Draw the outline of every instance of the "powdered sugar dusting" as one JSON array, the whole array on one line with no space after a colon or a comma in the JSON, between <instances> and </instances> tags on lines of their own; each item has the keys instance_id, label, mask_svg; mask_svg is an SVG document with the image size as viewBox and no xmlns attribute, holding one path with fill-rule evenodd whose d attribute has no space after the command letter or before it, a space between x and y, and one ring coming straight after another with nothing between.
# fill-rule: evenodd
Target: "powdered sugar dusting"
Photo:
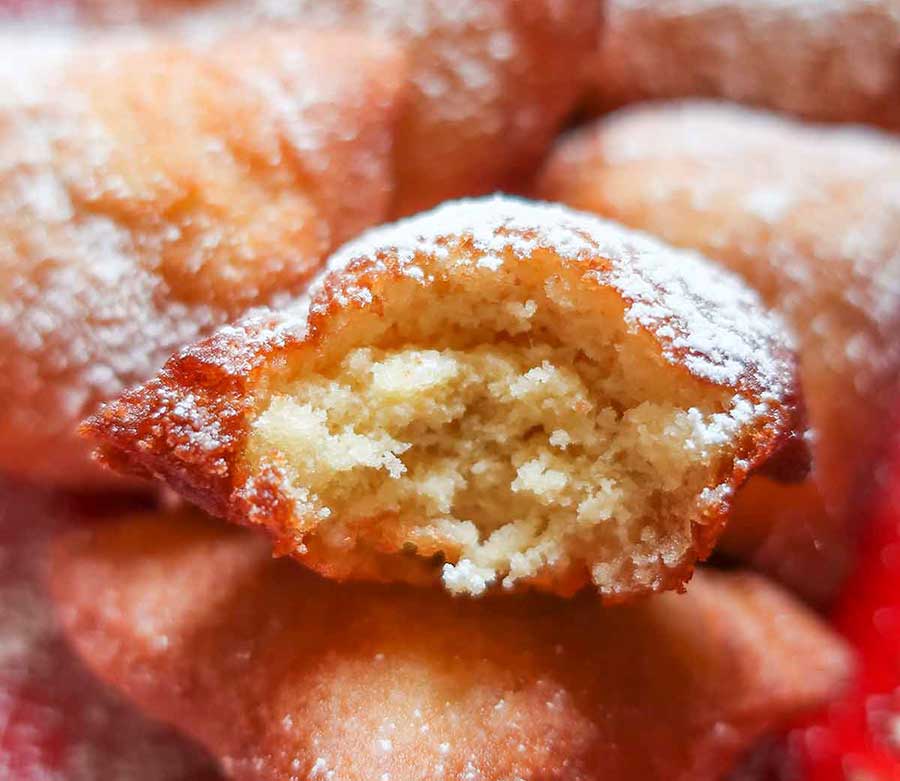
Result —
<instances>
[{"instance_id":1,"label":"powdered sugar dusting","mask_svg":"<svg viewBox=\"0 0 900 781\"><path fill-rule=\"evenodd\" d=\"M357 258L377 259L387 253L404 274L419 280L425 274L415 261L424 254L449 263L497 266L511 257L526 261L537 251L548 250L569 261L609 260L602 269L588 272L601 284L615 288L628 303L626 319L657 334L672 362L684 362L695 375L721 385L737 385L748 380L782 393L792 373L782 357L774 357L772 346L784 346L787 338L780 319L765 310L758 297L736 276L715 266L697 253L673 249L648 236L604 220L557 205L536 203L509 197L496 197L451 202L425 214L372 230L344 246L328 261L327 274L341 270ZM369 292L364 286L341 285L341 294L366 305ZM450 252L465 241L475 252Z\"/></svg>"},{"instance_id":2,"label":"powdered sugar dusting","mask_svg":"<svg viewBox=\"0 0 900 781\"><path fill-rule=\"evenodd\" d=\"M31 416L39 415L43 426L67 428L99 399L120 392L126 384L150 375L179 343L195 338L214 320L203 308L193 312L173 301L170 311L160 311L154 298L159 284L151 271L136 264L134 238L126 228L105 215L86 213L77 218L84 184L93 189L105 188L100 178L113 142L104 128L92 120L84 95L69 91L64 100L54 97L66 58L56 49L55 71L46 64L30 72L26 63L15 82L15 98L7 91L0 128L0 224L8 240L0 251L0 272L6 285L0 307L0 329L4 344L0 385L3 399L22 399L9 408L24 429L36 425ZM52 395L61 418L46 420L27 400ZM26 62L29 46L20 47Z\"/></svg>"},{"instance_id":3,"label":"powdered sugar dusting","mask_svg":"<svg viewBox=\"0 0 900 781\"><path fill-rule=\"evenodd\" d=\"M430 122L481 122L485 118L494 120L499 126L509 121L497 112L497 106L502 105L507 84L506 64L520 54L521 39L507 31L509 24L502 3L479 0L458 0L452 3L417 0L401 2L394 0L369 0L363 3L354 3L352 17L347 3L308 0L260 0L259 7L262 15L269 18L292 19L302 18L304 22L329 26L364 24L366 28L379 34L412 42L415 60L410 76L415 90L424 104L422 110ZM533 131L541 117L528 115L522 106L520 123ZM501 45L492 47L496 34L504 34Z\"/></svg>"}]
</instances>

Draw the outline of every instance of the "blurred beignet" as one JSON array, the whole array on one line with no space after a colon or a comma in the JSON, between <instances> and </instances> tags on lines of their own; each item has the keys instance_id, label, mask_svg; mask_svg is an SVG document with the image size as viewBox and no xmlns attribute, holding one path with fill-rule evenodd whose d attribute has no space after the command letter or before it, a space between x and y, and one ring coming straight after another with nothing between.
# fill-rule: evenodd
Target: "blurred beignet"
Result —
<instances>
[{"instance_id":1,"label":"blurred beignet","mask_svg":"<svg viewBox=\"0 0 900 781\"><path fill-rule=\"evenodd\" d=\"M47 574L51 566L50 553L55 537L83 523L86 512L100 523L137 510L131 496L80 497L76 500L0 479L0 704L0 777L7 781L224 781L210 757L180 733L148 717L93 675L72 649L57 618L54 602L47 587Z\"/></svg>"},{"instance_id":2,"label":"blurred beignet","mask_svg":"<svg viewBox=\"0 0 900 781\"><path fill-rule=\"evenodd\" d=\"M629 109L565 139L549 160L536 191L543 197L598 213L655 234L676 245L697 249L742 275L791 324L798 342L801 378L813 432L813 470L807 482L787 487L757 476L739 494L724 541L726 549L748 557L816 600L832 596L852 556L863 484L872 479L874 463L890 430L889 417L896 405L900 338L900 141L872 131L807 126L752 110L698 102Z\"/></svg>"},{"instance_id":3,"label":"blurred beignet","mask_svg":"<svg viewBox=\"0 0 900 781\"><path fill-rule=\"evenodd\" d=\"M337 252L305 304L247 319L174 356L157 378L107 406L86 425L108 463L121 469L159 476L212 513L236 522L263 525L275 538L278 553L291 555L330 577L425 582L440 580L451 592L478 595L488 588L523 584L567 594L591 581L611 601L683 585L696 559L707 555L721 529L733 489L776 452L792 454L801 422L795 396L793 362L781 324L740 281L701 258L585 214L515 199L488 198L450 203L432 212L372 231Z\"/></svg>"},{"instance_id":4,"label":"blurred beignet","mask_svg":"<svg viewBox=\"0 0 900 781\"><path fill-rule=\"evenodd\" d=\"M632 606L603 608L591 594L565 601L535 594L475 601L452 600L433 590L325 581L287 561L273 562L258 538L184 512L178 515L134 517L62 538L56 546L51 578L60 616L72 643L92 670L156 718L173 724L206 745L236 781L286 781L293 778L412 781L424 778L495 781L517 778L592 781L718 781L760 733L783 726L836 694L848 674L848 653L837 636L791 598L755 576L698 573L685 595L661 595Z\"/></svg>"},{"instance_id":5,"label":"blurred beignet","mask_svg":"<svg viewBox=\"0 0 900 781\"><path fill-rule=\"evenodd\" d=\"M210 27L245 27L293 22L322 29L357 30L389 40L405 51L409 64L406 100L398 122L395 149L396 196L392 211L395 218L428 209L448 199L489 193L499 190L522 190L568 116L572 113L583 94L587 68L596 45L601 11L595 2L582 0L408 0L387 3L382 0L212 0L188 5L182 17L173 16L174 26L201 33Z\"/></svg>"},{"instance_id":6,"label":"blurred beignet","mask_svg":"<svg viewBox=\"0 0 900 781\"><path fill-rule=\"evenodd\" d=\"M402 0L394 3L381 0L55 0L59 7L66 2L64 18L84 28L135 22L201 39L224 30L239 31L294 24L321 30L356 31L394 43L408 58L405 100L397 124L394 164L397 188L391 214L394 218L428 209L450 198L485 194L501 190L523 190L555 137L583 96L589 63L596 47L601 12L596 0Z\"/></svg>"},{"instance_id":7,"label":"blurred beignet","mask_svg":"<svg viewBox=\"0 0 900 781\"><path fill-rule=\"evenodd\" d=\"M643 100L691 97L720 98L795 114L812 120L871 123L900 130L900 5L894 0L661 0L603 0L604 16L599 51L592 69L596 108L605 109Z\"/></svg>"},{"instance_id":8,"label":"blurred beignet","mask_svg":"<svg viewBox=\"0 0 900 781\"><path fill-rule=\"evenodd\" d=\"M92 464L75 428L100 402L151 376L174 351L253 307L298 293L337 245L385 217L391 200L391 149L395 109L404 74L402 60L392 49L353 34L284 32L249 34L197 48L150 38L98 36L82 46L68 44L59 37L32 35L5 42L0 95L0 408L0 469L38 480L85 488L110 478Z\"/></svg>"},{"instance_id":9,"label":"blurred beignet","mask_svg":"<svg viewBox=\"0 0 900 781\"><path fill-rule=\"evenodd\" d=\"M395 216L411 215L449 199L523 187L582 94L584 84L583 71L596 40L600 14L594 3L581 0L462 0L413 0L386 3L378 0L262 0L262 15L299 19L305 23L362 29L405 45L409 58L409 100L399 122L396 149L397 196L393 211Z\"/></svg>"}]
</instances>

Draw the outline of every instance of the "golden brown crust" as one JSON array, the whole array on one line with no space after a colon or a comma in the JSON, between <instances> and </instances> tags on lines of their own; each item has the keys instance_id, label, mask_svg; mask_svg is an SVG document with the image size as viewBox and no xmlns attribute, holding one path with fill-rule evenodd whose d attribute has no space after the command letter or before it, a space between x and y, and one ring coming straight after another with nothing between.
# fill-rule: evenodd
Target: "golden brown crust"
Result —
<instances>
[{"instance_id":1,"label":"golden brown crust","mask_svg":"<svg viewBox=\"0 0 900 781\"><path fill-rule=\"evenodd\" d=\"M595 305L612 299L642 339L647 339L688 398L699 386L721 388L737 409L748 409L733 437L731 458L708 487L709 499L691 522L692 543L690 552L666 563L653 583L633 584L607 599L627 599L646 592L680 587L689 577L696 559L708 556L722 529L734 489L777 452L803 472L806 450L798 444L803 421L794 383L793 361L780 326L736 280L719 272L701 257L676 252L641 235L583 215L525 202L486 199L452 204L425 216L376 231L344 249L329 262L330 272L317 282L307 306L252 316L177 354L154 380L126 393L87 422L84 431L101 444L100 457L112 468L158 477L211 513L238 523L263 525L274 537L278 553L292 555L329 576L401 579L413 582L429 581L420 562L399 556L393 571L373 563L362 570L330 560L313 541L316 519L305 517L277 461L254 466L245 459L248 435L269 388L309 370L308 366L362 344L377 344L391 328L397 313L385 314L398 290L405 284L431 291L432 300L458 300L508 274L539 295L548 280L562 280L592 291ZM566 594L587 582L591 575L581 562L574 571L554 571L558 579L536 584ZM408 324L416 322L413 311L400 310Z\"/></svg>"},{"instance_id":2,"label":"golden brown crust","mask_svg":"<svg viewBox=\"0 0 900 781\"><path fill-rule=\"evenodd\" d=\"M542 196L603 214L633 227L648 230L677 245L699 249L744 276L770 304L781 310L795 331L799 347L801 378L815 435L813 484L783 487L766 480L751 481L737 502L724 545L820 600L834 593L851 555L862 484L871 479L872 466L880 454L895 396L900 350L896 336L900 324L900 204L896 183L900 170L900 144L890 137L858 129L811 128L752 111L696 102L624 111L565 140L549 161L537 189Z\"/></svg>"},{"instance_id":3,"label":"golden brown crust","mask_svg":"<svg viewBox=\"0 0 900 781\"><path fill-rule=\"evenodd\" d=\"M54 554L53 589L68 636L91 668L156 718L171 722L209 747L236 779L285 779L329 772L348 781L386 777L406 781L440 772L447 779L537 778L696 781L718 779L761 732L784 724L833 695L847 674L848 657L840 641L807 611L754 576L702 573L683 596L667 595L627 608L602 608L591 597L565 601L535 595L477 601L452 600L434 591L365 585L335 585L288 563L268 561L265 547L246 532L228 531L195 516L138 517L59 540Z\"/></svg>"},{"instance_id":4,"label":"golden brown crust","mask_svg":"<svg viewBox=\"0 0 900 781\"><path fill-rule=\"evenodd\" d=\"M74 434L75 424L104 400L149 377L173 351L250 308L298 292L336 246L386 215L392 194L390 160L394 116L403 76L403 62L393 50L356 35L288 31L249 34L205 48L162 42L99 38L90 45L43 49L43 35L22 36L8 53L17 62L0 105L0 400L5 411L0 428L0 468L36 479L85 487L108 480L88 461L86 449Z\"/></svg>"},{"instance_id":5,"label":"golden brown crust","mask_svg":"<svg viewBox=\"0 0 900 781\"><path fill-rule=\"evenodd\" d=\"M592 67L595 108L605 109L643 100L697 97L721 98L799 115L814 120L870 123L894 129L900 128L900 8L894 0L626 0L607 0L598 54Z\"/></svg>"}]
</instances>

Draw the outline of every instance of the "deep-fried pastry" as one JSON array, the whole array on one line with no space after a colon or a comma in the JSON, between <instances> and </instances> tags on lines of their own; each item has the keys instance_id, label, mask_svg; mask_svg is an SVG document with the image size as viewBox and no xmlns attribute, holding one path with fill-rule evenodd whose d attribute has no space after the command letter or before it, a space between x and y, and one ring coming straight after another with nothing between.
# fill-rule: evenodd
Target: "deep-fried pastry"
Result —
<instances>
[{"instance_id":1,"label":"deep-fried pastry","mask_svg":"<svg viewBox=\"0 0 900 781\"><path fill-rule=\"evenodd\" d=\"M207 49L158 42L99 38L89 46L43 45L44 35L3 42L4 79L0 94L0 409L0 469L48 481L85 487L107 477L91 463L74 427L102 401L151 376L174 350L251 308L299 291L332 250L362 229L385 219L391 198L391 147L395 109L403 78L402 60L390 49L355 35L282 31L224 40Z\"/></svg>"},{"instance_id":2,"label":"deep-fried pastry","mask_svg":"<svg viewBox=\"0 0 900 781\"><path fill-rule=\"evenodd\" d=\"M360 27L408 45L411 98L399 124L396 148L397 198L394 211L397 217L430 208L447 199L523 186L583 91L582 71L596 40L599 16L595 3L582 0L456 0L411 0L387 3L377 0L262 0L263 15L302 19L304 23Z\"/></svg>"},{"instance_id":3,"label":"deep-fried pastry","mask_svg":"<svg viewBox=\"0 0 900 781\"><path fill-rule=\"evenodd\" d=\"M591 0L407 0L400 2L369 0L226 0L207 4L205 13L184 16L183 25L194 31L212 25L242 25L290 20L327 29L357 29L389 39L405 49L409 59L408 99L399 121L395 150L397 195L393 211L399 217L432 207L448 199L524 187L567 116L582 96L587 66L596 46L600 15L598 5Z\"/></svg>"},{"instance_id":4,"label":"deep-fried pastry","mask_svg":"<svg viewBox=\"0 0 900 781\"><path fill-rule=\"evenodd\" d=\"M597 102L606 107L650 98L717 97L783 111L818 120L873 123L900 130L900 4L895 0L650 0L605 0L600 50L592 71Z\"/></svg>"},{"instance_id":5,"label":"deep-fried pastry","mask_svg":"<svg viewBox=\"0 0 900 781\"><path fill-rule=\"evenodd\" d=\"M230 530L185 514L175 517L137 517L60 540L54 557L53 586L66 632L91 669L157 718L174 724L206 745L237 781L286 781L291 778L410 781L423 778L494 781L518 778L716 781L758 734L786 723L834 694L847 673L847 654L837 637L789 597L754 576L699 573L685 595L663 595L629 607L602 608L591 594L565 601L534 594L477 601L452 600L433 590L369 584L337 584L319 578L288 561L274 562L248 531Z\"/></svg>"},{"instance_id":6,"label":"deep-fried pastry","mask_svg":"<svg viewBox=\"0 0 900 781\"><path fill-rule=\"evenodd\" d=\"M694 559L708 554L723 524L733 488L779 450L783 466L793 458L799 421L790 351L780 323L741 282L702 258L582 213L513 199L489 198L450 203L432 212L373 231L338 251L306 304L250 318L175 356L157 378L103 409L88 425L111 465L161 478L214 514L242 523L261 524L276 538L277 549L332 577L443 583L451 592L479 594L491 586L529 585L568 594L591 580L612 601L679 586L689 577Z\"/></svg>"},{"instance_id":7,"label":"deep-fried pastry","mask_svg":"<svg viewBox=\"0 0 900 781\"><path fill-rule=\"evenodd\" d=\"M391 41L406 52L410 63L407 99L398 124L395 151L397 190L393 211L396 217L428 209L448 199L523 187L583 93L587 67L596 45L600 16L596 0L401 0L183 0L76 0L71 16L84 22L140 21L199 34L224 28L251 29L268 24L296 23L321 29L356 30Z\"/></svg>"},{"instance_id":8,"label":"deep-fried pastry","mask_svg":"<svg viewBox=\"0 0 900 781\"><path fill-rule=\"evenodd\" d=\"M888 136L857 129L812 128L753 111L698 102L625 111L564 141L549 162L538 190L542 196L596 212L659 235L675 245L699 249L743 275L793 325L799 343L801 379L815 436L813 479L799 485L783 486L755 477L742 489L725 539L727 549L749 557L816 599L832 595L852 555L854 532L860 512L860 483L872 477L873 462L889 429L888 416L896 402L900 340L900 143Z\"/></svg>"}]
</instances>

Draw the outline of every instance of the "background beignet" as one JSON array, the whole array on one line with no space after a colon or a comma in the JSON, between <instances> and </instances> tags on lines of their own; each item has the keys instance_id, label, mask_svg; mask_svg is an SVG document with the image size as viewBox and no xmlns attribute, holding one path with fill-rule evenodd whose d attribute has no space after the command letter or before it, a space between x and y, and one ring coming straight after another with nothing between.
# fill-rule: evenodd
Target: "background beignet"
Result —
<instances>
[{"instance_id":1,"label":"background beignet","mask_svg":"<svg viewBox=\"0 0 900 781\"><path fill-rule=\"evenodd\" d=\"M395 218L428 209L448 199L500 191L522 191L555 137L582 100L588 67L595 50L601 15L596 0L403 0L394 3L381 0L32 0L33 7L20 15L35 22L57 22L83 30L142 27L199 38L294 25L326 31L357 32L390 42L407 56L406 89L396 128L394 170L397 187L390 214Z\"/></svg>"},{"instance_id":2,"label":"background beignet","mask_svg":"<svg viewBox=\"0 0 900 781\"><path fill-rule=\"evenodd\" d=\"M798 115L810 120L867 123L900 130L900 5L894 0L607 0L597 0L604 13L598 54L591 68L594 109L603 110L643 100L700 97L719 98Z\"/></svg>"},{"instance_id":3,"label":"background beignet","mask_svg":"<svg viewBox=\"0 0 900 781\"><path fill-rule=\"evenodd\" d=\"M398 126L395 149L397 192L392 215L403 216L427 209L449 199L490 193L498 190L522 189L582 95L584 84L583 72L595 45L600 16L595 3L582 0L412 0L385 3L380 0L264 0L257 4L263 17L294 19L309 24L364 30L403 45L409 57L409 97Z\"/></svg>"},{"instance_id":4,"label":"background beignet","mask_svg":"<svg viewBox=\"0 0 900 781\"><path fill-rule=\"evenodd\" d=\"M78 502L0 479L0 724L0 777L7 781L223 781L215 763L200 747L177 731L140 712L135 706L93 675L69 644L59 623L47 581L51 567L50 550L55 537L76 527L86 512L106 515L96 519L100 524L126 512L125 497L80 497Z\"/></svg>"},{"instance_id":5,"label":"background beignet","mask_svg":"<svg viewBox=\"0 0 900 781\"><path fill-rule=\"evenodd\" d=\"M146 38L100 37L79 47L37 33L5 42L0 93L0 408L0 469L35 480L85 489L110 481L92 462L74 427L102 401L151 376L172 352L253 307L298 293L337 245L386 216L391 197L392 125L403 72L402 59L390 48L353 34L286 32L249 34L205 48Z\"/></svg>"},{"instance_id":6,"label":"background beignet","mask_svg":"<svg viewBox=\"0 0 900 781\"><path fill-rule=\"evenodd\" d=\"M95 672L157 718L175 724L209 748L236 781L278 781L330 775L343 781L454 779L558 778L562 781L717 781L760 733L784 725L836 693L846 677L849 659L840 640L791 598L754 576L699 573L685 595L662 595L629 607L603 608L591 594L567 601L536 594L480 600L452 600L435 590L328 582L287 561L273 562L258 538L187 514L130 518L58 540L52 582L68 637Z\"/></svg>"},{"instance_id":7,"label":"background beignet","mask_svg":"<svg viewBox=\"0 0 900 781\"><path fill-rule=\"evenodd\" d=\"M708 554L721 529L733 490L772 455L796 445L802 422L795 395L793 361L781 324L739 280L704 260L586 215L551 206L500 198L458 202L365 235L336 253L307 303L248 319L173 357L159 377L107 407L86 426L113 465L159 476L216 515L268 528L278 549L332 577L431 582L439 579L450 592L477 595L490 588L528 585L567 594L592 581L609 601L681 586L697 558Z\"/></svg>"}]
</instances>

